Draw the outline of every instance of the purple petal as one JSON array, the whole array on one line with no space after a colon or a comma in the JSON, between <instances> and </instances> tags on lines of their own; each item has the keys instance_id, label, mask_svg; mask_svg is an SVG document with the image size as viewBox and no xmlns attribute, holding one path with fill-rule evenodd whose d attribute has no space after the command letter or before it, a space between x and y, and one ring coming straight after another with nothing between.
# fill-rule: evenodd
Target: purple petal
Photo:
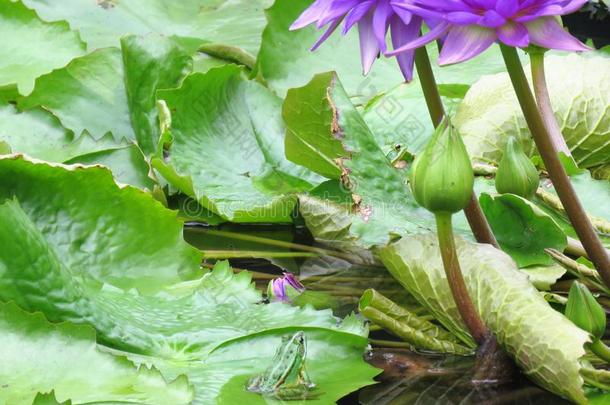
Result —
<instances>
[{"instance_id":1,"label":"purple petal","mask_svg":"<svg viewBox=\"0 0 610 405\"><path fill-rule=\"evenodd\" d=\"M405 25L406 25L410 24L413 14L409 11L403 8L392 5L392 8L394 12L402 21Z\"/></svg>"},{"instance_id":2,"label":"purple petal","mask_svg":"<svg viewBox=\"0 0 610 405\"><path fill-rule=\"evenodd\" d=\"M388 26L388 21L393 11L390 5L389 0L379 0L376 8L373 14L373 30L377 39L379 48L382 53L385 53L387 50L386 37Z\"/></svg>"},{"instance_id":3,"label":"purple petal","mask_svg":"<svg viewBox=\"0 0 610 405\"><path fill-rule=\"evenodd\" d=\"M373 29L373 23L372 21L373 17L370 11L358 24L360 43L361 59L364 75L368 74L375 60L378 56L380 51Z\"/></svg>"},{"instance_id":4,"label":"purple petal","mask_svg":"<svg viewBox=\"0 0 610 405\"><path fill-rule=\"evenodd\" d=\"M585 3L589 0L571 0L566 4L561 7L563 7L562 11L562 15L569 14L570 14L577 11L582 8Z\"/></svg>"},{"instance_id":5,"label":"purple petal","mask_svg":"<svg viewBox=\"0 0 610 405\"><path fill-rule=\"evenodd\" d=\"M418 48L427 44L437 39L445 34L450 27L450 25L445 21L443 21L424 35L398 48L386 53L386 56L395 56L400 53Z\"/></svg>"},{"instance_id":6,"label":"purple petal","mask_svg":"<svg viewBox=\"0 0 610 405\"><path fill-rule=\"evenodd\" d=\"M547 16L553 16L562 14L562 8L558 5L553 4L549 5L546 5L538 8L522 11L519 16L512 19L517 22L526 22L534 20L540 17Z\"/></svg>"},{"instance_id":7,"label":"purple petal","mask_svg":"<svg viewBox=\"0 0 610 405\"><path fill-rule=\"evenodd\" d=\"M394 16L390 24L392 44L395 49L403 45L416 39L420 34L422 22L421 18L417 16L413 16L410 24L404 25L398 16ZM402 73L407 82L411 81L413 77L413 67L415 50L409 50L396 55L396 58Z\"/></svg>"},{"instance_id":8,"label":"purple petal","mask_svg":"<svg viewBox=\"0 0 610 405\"><path fill-rule=\"evenodd\" d=\"M273 280L272 281L272 289L274 297L278 299L283 301L287 299L285 288L285 283L283 279L284 278L278 278Z\"/></svg>"},{"instance_id":9,"label":"purple petal","mask_svg":"<svg viewBox=\"0 0 610 405\"><path fill-rule=\"evenodd\" d=\"M316 50L336 29L338 27L342 20L341 19L337 19L332 23L326 31L314 44L310 49L312 52Z\"/></svg>"},{"instance_id":10,"label":"purple petal","mask_svg":"<svg viewBox=\"0 0 610 405\"><path fill-rule=\"evenodd\" d=\"M290 27L289 30L295 30L300 29L306 26L311 24L316 21L320 18L327 8L329 4L329 0L316 0L313 4L304 11Z\"/></svg>"},{"instance_id":11,"label":"purple petal","mask_svg":"<svg viewBox=\"0 0 610 405\"><path fill-rule=\"evenodd\" d=\"M354 24L358 22L370 11L371 7L375 4L374 0L370 0L368 1L364 1L359 4L350 11L347 15L345 19L345 24L342 33L345 34L349 31Z\"/></svg>"},{"instance_id":12,"label":"purple petal","mask_svg":"<svg viewBox=\"0 0 610 405\"><path fill-rule=\"evenodd\" d=\"M478 23L481 19L481 15L471 12L458 11L456 12L447 13L444 17L446 20L452 23L462 25L470 24L474 24Z\"/></svg>"},{"instance_id":13,"label":"purple petal","mask_svg":"<svg viewBox=\"0 0 610 405\"><path fill-rule=\"evenodd\" d=\"M503 0L496 2L495 9L499 14L508 19L516 14L520 7L519 0Z\"/></svg>"},{"instance_id":14,"label":"purple petal","mask_svg":"<svg viewBox=\"0 0 610 405\"><path fill-rule=\"evenodd\" d=\"M564 30L554 17L543 17L525 24L529 33L530 42L534 44L545 48L569 51L587 51L591 49Z\"/></svg>"},{"instance_id":15,"label":"purple petal","mask_svg":"<svg viewBox=\"0 0 610 405\"><path fill-rule=\"evenodd\" d=\"M489 10L485 12L484 17L480 20L479 24L485 27L492 28L497 28L501 26L506 23L507 19L494 10Z\"/></svg>"},{"instance_id":16,"label":"purple petal","mask_svg":"<svg viewBox=\"0 0 610 405\"><path fill-rule=\"evenodd\" d=\"M499 40L508 45L515 47L527 47L529 44L529 37L528 32L526 28L523 24L518 23L508 22L508 23L498 28L496 31Z\"/></svg>"},{"instance_id":17,"label":"purple petal","mask_svg":"<svg viewBox=\"0 0 610 405\"><path fill-rule=\"evenodd\" d=\"M302 283L298 280L296 278L292 273L284 273L284 280L297 291L302 293L305 289L305 288Z\"/></svg>"},{"instance_id":18,"label":"purple petal","mask_svg":"<svg viewBox=\"0 0 610 405\"><path fill-rule=\"evenodd\" d=\"M317 28L320 28L331 22L338 18L342 19L346 14L348 12L357 5L358 5L359 1L357 0L336 0L331 2L331 4L320 17L317 23Z\"/></svg>"},{"instance_id":19,"label":"purple petal","mask_svg":"<svg viewBox=\"0 0 610 405\"><path fill-rule=\"evenodd\" d=\"M439 65L447 65L462 62L470 59L478 55L487 49L493 44L497 37L495 31L491 29L472 25L474 26L452 26L446 38L438 60Z\"/></svg>"}]
</instances>

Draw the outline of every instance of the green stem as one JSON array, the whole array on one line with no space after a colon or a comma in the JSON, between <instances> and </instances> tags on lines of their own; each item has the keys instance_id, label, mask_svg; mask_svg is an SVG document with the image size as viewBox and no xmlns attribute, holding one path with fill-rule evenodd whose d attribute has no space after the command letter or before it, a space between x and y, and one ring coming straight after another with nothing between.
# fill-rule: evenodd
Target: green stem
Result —
<instances>
[{"instance_id":1,"label":"green stem","mask_svg":"<svg viewBox=\"0 0 610 405\"><path fill-rule=\"evenodd\" d=\"M216 259L247 258L288 258L311 257L318 257L318 254L303 252L282 252L260 251L230 250L201 250L202 254L205 259Z\"/></svg>"},{"instance_id":2,"label":"green stem","mask_svg":"<svg viewBox=\"0 0 610 405\"><path fill-rule=\"evenodd\" d=\"M607 286L610 286L610 256L608 255L576 195L569 178L559 158L558 152L555 148L530 88L516 49L502 44L501 49L507 69L527 123L543 161L559 197L574 228L590 259L594 264Z\"/></svg>"},{"instance_id":3,"label":"green stem","mask_svg":"<svg viewBox=\"0 0 610 405\"><path fill-rule=\"evenodd\" d=\"M533 82L534 92L537 103L550 137L552 143L557 151L562 152L568 156L571 156L571 152L564 139L556 119L554 115L546 81L544 62L544 54L545 50L534 50L529 53L531 64L531 69Z\"/></svg>"},{"instance_id":4,"label":"green stem","mask_svg":"<svg viewBox=\"0 0 610 405\"><path fill-rule=\"evenodd\" d=\"M474 339L478 344L482 344L490 333L478 313L475 306L470 297L460 268L452 230L452 215L449 213L435 213L439 245L444 266L450 288L458 310L463 320Z\"/></svg>"},{"instance_id":5,"label":"green stem","mask_svg":"<svg viewBox=\"0 0 610 405\"><path fill-rule=\"evenodd\" d=\"M445 112L440 94L437 85L426 48L422 47L416 50L415 55L415 63L419 79L431 120L435 128L444 120ZM499 245L486 218L483 213L476 195L473 190L468 206L463 210L476 240L480 243L490 244L499 249Z\"/></svg>"},{"instance_id":6,"label":"green stem","mask_svg":"<svg viewBox=\"0 0 610 405\"><path fill-rule=\"evenodd\" d=\"M192 230L196 231L203 229L203 232L209 235L213 235L232 239L252 242L272 246L314 253L321 255L331 256L341 258L350 261L354 260L354 255L346 254L342 252L290 242L282 241L258 236L248 235L249 234L214 229L201 228L195 228Z\"/></svg>"},{"instance_id":7,"label":"green stem","mask_svg":"<svg viewBox=\"0 0 610 405\"><path fill-rule=\"evenodd\" d=\"M419 79L429 113L431 119L435 128L440 125L445 115L445 111L432 68L427 51L426 47L421 47L416 50L415 55L415 63Z\"/></svg>"},{"instance_id":8,"label":"green stem","mask_svg":"<svg viewBox=\"0 0 610 405\"><path fill-rule=\"evenodd\" d=\"M606 294L610 293L610 289L604 285L597 271L566 256L560 252L554 249L546 248L545 252L551 256L554 260L566 269L566 270L589 286L592 284L598 290L605 292Z\"/></svg>"},{"instance_id":9,"label":"green stem","mask_svg":"<svg viewBox=\"0 0 610 405\"><path fill-rule=\"evenodd\" d=\"M589 344L589 349L597 356L601 359L605 361L610 363L610 347L606 346L600 339L596 339L593 343Z\"/></svg>"}]
</instances>

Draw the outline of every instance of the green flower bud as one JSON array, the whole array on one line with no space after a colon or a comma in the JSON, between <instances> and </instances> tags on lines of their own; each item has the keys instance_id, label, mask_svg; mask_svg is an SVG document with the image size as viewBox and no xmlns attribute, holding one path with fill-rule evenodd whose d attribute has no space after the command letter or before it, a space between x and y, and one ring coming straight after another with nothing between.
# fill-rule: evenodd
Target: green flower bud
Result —
<instances>
[{"instance_id":1,"label":"green flower bud","mask_svg":"<svg viewBox=\"0 0 610 405\"><path fill-rule=\"evenodd\" d=\"M453 214L465 208L469 201L473 192L474 176L469 156L462 140L449 121L445 119L437 129L423 152L417 156L413 164L410 177L410 184L416 201L422 206L434 213L448 212Z\"/></svg>"},{"instance_id":2,"label":"green flower bud","mask_svg":"<svg viewBox=\"0 0 610 405\"><path fill-rule=\"evenodd\" d=\"M606 315L604 310L600 304L599 304L585 285L577 281L575 281L570 289L565 312L565 316L582 329L593 335L596 340L601 338L604 334L606 329Z\"/></svg>"},{"instance_id":3,"label":"green flower bud","mask_svg":"<svg viewBox=\"0 0 610 405\"><path fill-rule=\"evenodd\" d=\"M524 152L521 145L512 135L508 140L504 153L499 165L495 180L495 186L497 191L502 194L509 193L517 195L530 200L534 196L539 184L539 175L537 169Z\"/></svg>"}]
</instances>

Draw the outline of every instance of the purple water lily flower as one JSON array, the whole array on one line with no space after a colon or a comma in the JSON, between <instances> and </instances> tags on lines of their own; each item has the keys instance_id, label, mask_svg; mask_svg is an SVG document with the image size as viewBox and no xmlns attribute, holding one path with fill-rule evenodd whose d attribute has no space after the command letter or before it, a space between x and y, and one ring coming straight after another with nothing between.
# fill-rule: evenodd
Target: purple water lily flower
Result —
<instances>
[{"instance_id":1,"label":"purple water lily flower","mask_svg":"<svg viewBox=\"0 0 610 405\"><path fill-rule=\"evenodd\" d=\"M392 4L390 0L316 0L310 7L305 10L295 22L291 25L290 30L296 30L315 23L318 29L328 25L326 32L321 36L311 49L313 51L319 47L335 30L344 21L342 32L344 36L354 25L358 23L362 64L364 74L368 74L373 63L380 53L385 54L388 50L386 41L388 30L390 31L392 46L396 48L413 40L419 36L423 19L408 10ZM406 80L410 81L413 76L414 51L405 51L395 56ZM405 2L411 0L401 0Z\"/></svg>"},{"instance_id":2,"label":"purple water lily flower","mask_svg":"<svg viewBox=\"0 0 610 405\"><path fill-rule=\"evenodd\" d=\"M408 52L444 36L444 42L438 63L444 65L457 63L473 58L487 49L496 41L515 47L527 47L530 43L544 48L571 51L582 51L590 49L564 30L555 17L577 11L587 0L414 0L408 1L394 0L391 4L396 9L404 9L425 18L435 18L443 20L426 34L386 54L389 55L398 55L402 52Z\"/></svg>"},{"instance_id":3,"label":"purple water lily flower","mask_svg":"<svg viewBox=\"0 0 610 405\"><path fill-rule=\"evenodd\" d=\"M271 281L271 290L275 298L281 301L290 301L286 290L286 286L289 285L290 286L299 293L305 292L305 287L300 283L292 273L284 273L283 277L278 278Z\"/></svg>"}]
</instances>

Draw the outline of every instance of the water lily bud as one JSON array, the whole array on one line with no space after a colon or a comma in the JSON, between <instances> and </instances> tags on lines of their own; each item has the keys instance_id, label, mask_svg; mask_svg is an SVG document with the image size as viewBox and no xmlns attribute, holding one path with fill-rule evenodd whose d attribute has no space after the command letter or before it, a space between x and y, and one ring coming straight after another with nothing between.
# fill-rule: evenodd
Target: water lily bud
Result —
<instances>
[{"instance_id":1,"label":"water lily bud","mask_svg":"<svg viewBox=\"0 0 610 405\"><path fill-rule=\"evenodd\" d=\"M521 145L512 135L508 140L504 153L499 165L495 181L496 190L501 194L510 193L529 199L533 197L539 185L539 175L535 166L524 152Z\"/></svg>"},{"instance_id":2,"label":"water lily bud","mask_svg":"<svg viewBox=\"0 0 610 405\"><path fill-rule=\"evenodd\" d=\"M267 295L270 300L282 301L287 302L298 296L305 291L305 287L290 273L285 273L282 277L274 279L268 283Z\"/></svg>"},{"instance_id":3,"label":"water lily bud","mask_svg":"<svg viewBox=\"0 0 610 405\"><path fill-rule=\"evenodd\" d=\"M411 187L415 198L418 203L433 213L455 213L463 209L468 203L473 192L474 176L469 156L462 140L448 120L444 120L439 126L423 152L415 158L411 172L410 179Z\"/></svg>"},{"instance_id":4,"label":"water lily bud","mask_svg":"<svg viewBox=\"0 0 610 405\"><path fill-rule=\"evenodd\" d=\"M604 335L606 328L606 315L604 310L601 305L597 302L591 293L585 285L576 281L570 289L565 312L565 316L582 329L592 334L595 339L599 339Z\"/></svg>"}]
</instances>

